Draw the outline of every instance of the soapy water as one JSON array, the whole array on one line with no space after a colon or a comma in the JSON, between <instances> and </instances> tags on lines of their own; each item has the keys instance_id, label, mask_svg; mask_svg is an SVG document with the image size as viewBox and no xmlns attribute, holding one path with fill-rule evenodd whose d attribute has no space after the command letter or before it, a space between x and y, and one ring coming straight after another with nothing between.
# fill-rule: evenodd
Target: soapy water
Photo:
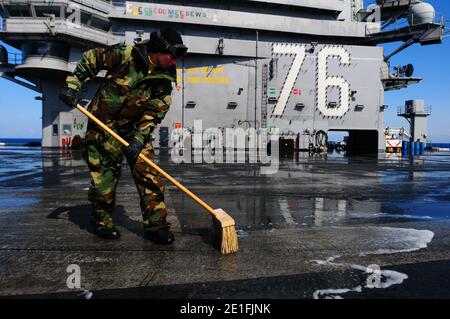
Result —
<instances>
[{"instance_id":1,"label":"soapy water","mask_svg":"<svg viewBox=\"0 0 450 319\"><path fill-rule=\"evenodd\" d=\"M360 265L334 262L345 255L336 255L323 260L313 260L316 264L355 270L361 272L367 276L366 282L355 287L347 288L329 288L316 290L313 294L313 299L343 299L342 295L352 292L361 293L365 289L385 289L395 285L401 284L408 279L408 275L392 270L382 270L379 266L375 265L364 266ZM379 227L380 232L386 232L387 237L395 239L390 244L392 248L387 249L383 248L356 254L358 256L364 256L386 254L393 254L411 252L426 248L434 237L434 233L428 230L405 229L399 228Z\"/></svg>"}]
</instances>

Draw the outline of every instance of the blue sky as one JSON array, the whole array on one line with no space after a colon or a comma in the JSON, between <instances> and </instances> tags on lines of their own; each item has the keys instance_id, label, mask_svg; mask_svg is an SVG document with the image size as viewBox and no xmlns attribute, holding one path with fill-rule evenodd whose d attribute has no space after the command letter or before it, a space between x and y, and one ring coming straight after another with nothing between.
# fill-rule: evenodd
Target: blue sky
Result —
<instances>
[{"instance_id":1,"label":"blue sky","mask_svg":"<svg viewBox=\"0 0 450 319\"><path fill-rule=\"evenodd\" d=\"M416 44L391 58L391 66L400 65L413 64L415 68L414 76L422 77L423 81L406 89L396 91L386 92L385 97L385 103L390 106L385 112L385 125L391 127L408 127L407 121L403 118L397 116L397 106L403 106L406 100L415 99L424 99L426 104L432 106L432 114L428 121L429 131L429 137L434 143L450 142L450 38L446 38L441 45L420 46L420 44ZM443 16L450 21L450 1L446 0L428 0L427 2L433 5L436 10L437 17ZM391 52L403 43L391 43L384 46L387 52Z\"/></svg>"},{"instance_id":2,"label":"blue sky","mask_svg":"<svg viewBox=\"0 0 450 319\"><path fill-rule=\"evenodd\" d=\"M42 134L41 129L42 103L34 98L41 95L39 93L28 89L0 77L0 138L40 138ZM12 48L0 41L0 45L6 46L9 52L15 52Z\"/></svg>"},{"instance_id":3,"label":"blue sky","mask_svg":"<svg viewBox=\"0 0 450 319\"><path fill-rule=\"evenodd\" d=\"M421 83L399 91L386 92L385 103L390 106L385 112L385 125L391 127L408 127L406 120L397 116L397 107L404 105L405 100L414 99L424 99L426 104L432 106L433 111L429 121L429 136L434 143L450 142L450 48L449 44L450 38L447 38L442 45L421 46L416 44L395 56L391 59L391 66L399 65L414 64L415 70L414 76L425 78ZM41 137L42 102L34 99L39 94L4 79L0 78L0 138L24 138ZM438 17L445 16L450 20L450 0L428 0L436 9ZM392 43L384 46L389 53L402 43ZM11 52L12 49L0 41L0 44L6 46ZM365 1L370 3L375 1Z\"/></svg>"}]
</instances>

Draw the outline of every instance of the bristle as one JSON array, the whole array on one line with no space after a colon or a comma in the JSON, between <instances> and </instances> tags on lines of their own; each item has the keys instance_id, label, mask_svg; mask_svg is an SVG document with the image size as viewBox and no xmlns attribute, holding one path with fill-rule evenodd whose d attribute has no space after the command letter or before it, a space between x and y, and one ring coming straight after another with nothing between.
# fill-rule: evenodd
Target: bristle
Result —
<instances>
[{"instance_id":1,"label":"bristle","mask_svg":"<svg viewBox=\"0 0 450 319\"><path fill-rule=\"evenodd\" d=\"M222 232L221 253L225 255L227 254L236 253L239 249L238 245L237 234L234 226L223 227Z\"/></svg>"},{"instance_id":2,"label":"bristle","mask_svg":"<svg viewBox=\"0 0 450 319\"><path fill-rule=\"evenodd\" d=\"M219 248L220 246L221 253L225 255L237 252L239 248L238 243L237 233L235 229L235 223L233 219L225 212L221 209L216 209L217 214L212 216L213 223L215 236Z\"/></svg>"}]
</instances>

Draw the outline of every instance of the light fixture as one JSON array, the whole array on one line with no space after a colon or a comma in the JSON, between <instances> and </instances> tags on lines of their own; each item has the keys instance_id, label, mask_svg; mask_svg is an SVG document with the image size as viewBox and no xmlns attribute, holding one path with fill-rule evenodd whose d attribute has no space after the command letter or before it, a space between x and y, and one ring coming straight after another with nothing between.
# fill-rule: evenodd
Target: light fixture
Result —
<instances>
[{"instance_id":1,"label":"light fixture","mask_svg":"<svg viewBox=\"0 0 450 319\"><path fill-rule=\"evenodd\" d=\"M236 102L229 102L227 106L227 109L236 109L238 105L238 103Z\"/></svg>"},{"instance_id":2,"label":"light fixture","mask_svg":"<svg viewBox=\"0 0 450 319\"><path fill-rule=\"evenodd\" d=\"M329 102L328 104L328 108L336 108L337 106L337 102Z\"/></svg>"},{"instance_id":3,"label":"light fixture","mask_svg":"<svg viewBox=\"0 0 450 319\"><path fill-rule=\"evenodd\" d=\"M297 103L294 108L296 111L301 111L305 108L305 104L303 103Z\"/></svg>"},{"instance_id":4,"label":"light fixture","mask_svg":"<svg viewBox=\"0 0 450 319\"><path fill-rule=\"evenodd\" d=\"M186 108L194 108L196 106L196 102L194 101L188 101L186 104Z\"/></svg>"}]
</instances>

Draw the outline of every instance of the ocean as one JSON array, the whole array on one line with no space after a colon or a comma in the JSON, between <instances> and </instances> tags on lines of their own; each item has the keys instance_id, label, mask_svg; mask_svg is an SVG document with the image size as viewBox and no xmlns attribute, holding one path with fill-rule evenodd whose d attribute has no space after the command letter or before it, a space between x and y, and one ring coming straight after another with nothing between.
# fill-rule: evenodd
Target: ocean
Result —
<instances>
[{"instance_id":1,"label":"ocean","mask_svg":"<svg viewBox=\"0 0 450 319\"><path fill-rule=\"evenodd\" d=\"M0 138L0 145L4 144L8 146L40 146L43 139L39 138Z\"/></svg>"},{"instance_id":2,"label":"ocean","mask_svg":"<svg viewBox=\"0 0 450 319\"><path fill-rule=\"evenodd\" d=\"M450 143L431 143L426 145L428 146L426 147L433 147L446 148L450 148Z\"/></svg>"},{"instance_id":3,"label":"ocean","mask_svg":"<svg viewBox=\"0 0 450 319\"><path fill-rule=\"evenodd\" d=\"M3 143L7 146L40 146L43 139L39 138L0 138L0 145L4 144ZM450 148L450 143L431 143L426 145L429 147Z\"/></svg>"}]
</instances>

